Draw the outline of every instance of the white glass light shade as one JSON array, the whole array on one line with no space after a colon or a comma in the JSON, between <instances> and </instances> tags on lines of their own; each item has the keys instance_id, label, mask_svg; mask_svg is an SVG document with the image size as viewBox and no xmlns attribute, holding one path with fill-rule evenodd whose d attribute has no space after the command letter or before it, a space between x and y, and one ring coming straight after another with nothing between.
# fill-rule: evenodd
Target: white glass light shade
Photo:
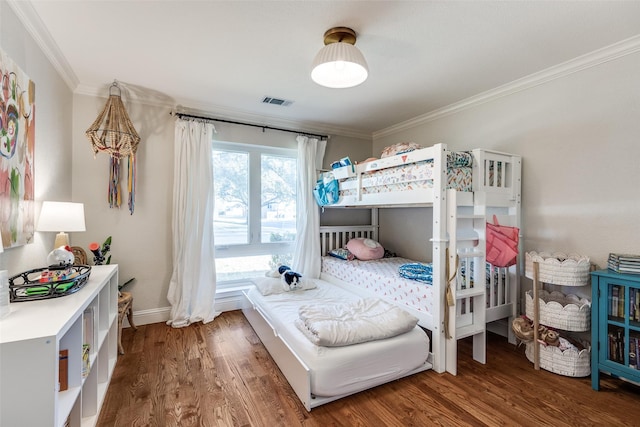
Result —
<instances>
[{"instance_id":1,"label":"white glass light shade","mask_svg":"<svg viewBox=\"0 0 640 427\"><path fill-rule=\"evenodd\" d=\"M86 231L85 225L84 206L82 203L44 201L43 203L36 231L45 232L59 232L54 247L65 246L69 244L68 239L65 232L75 232Z\"/></svg>"},{"instance_id":2,"label":"white glass light shade","mask_svg":"<svg viewBox=\"0 0 640 427\"><path fill-rule=\"evenodd\" d=\"M313 62L311 76L312 80L323 86L331 88L346 88L356 86L364 82L368 76L368 66L364 57L358 48L351 44L342 42L336 42L325 45L319 52Z\"/></svg>"}]
</instances>

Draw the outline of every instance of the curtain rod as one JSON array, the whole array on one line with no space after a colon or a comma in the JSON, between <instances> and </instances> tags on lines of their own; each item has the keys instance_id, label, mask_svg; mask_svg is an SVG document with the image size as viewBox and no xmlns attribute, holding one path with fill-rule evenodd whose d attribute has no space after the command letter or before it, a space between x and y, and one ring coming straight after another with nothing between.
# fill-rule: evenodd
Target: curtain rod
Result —
<instances>
[{"instance_id":1,"label":"curtain rod","mask_svg":"<svg viewBox=\"0 0 640 427\"><path fill-rule=\"evenodd\" d=\"M247 126L260 128L264 131L266 129L299 134L307 136L317 137L320 139L329 139L329 135L323 135L310 133L306 132L274 127L249 123L228 120L209 117L176 112L170 112L170 114L178 117L179 118L189 118L202 120L209 121L214 121L227 123Z\"/></svg>"}]
</instances>

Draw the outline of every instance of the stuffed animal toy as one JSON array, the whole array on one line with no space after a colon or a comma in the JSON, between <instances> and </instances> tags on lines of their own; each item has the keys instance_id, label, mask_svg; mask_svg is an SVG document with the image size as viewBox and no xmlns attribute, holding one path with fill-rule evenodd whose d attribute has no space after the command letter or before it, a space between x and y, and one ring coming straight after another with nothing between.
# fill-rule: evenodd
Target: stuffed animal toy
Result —
<instances>
[{"instance_id":1,"label":"stuffed animal toy","mask_svg":"<svg viewBox=\"0 0 640 427\"><path fill-rule=\"evenodd\" d=\"M69 246L60 246L48 254L47 261L48 265L51 267L69 266L73 264L75 258Z\"/></svg>"},{"instance_id":2,"label":"stuffed animal toy","mask_svg":"<svg viewBox=\"0 0 640 427\"><path fill-rule=\"evenodd\" d=\"M299 289L302 287L301 278L303 277L299 274L291 270L285 270L282 274L283 287L285 291L289 291Z\"/></svg>"},{"instance_id":3,"label":"stuffed animal toy","mask_svg":"<svg viewBox=\"0 0 640 427\"><path fill-rule=\"evenodd\" d=\"M283 287L285 291L290 291L299 289L303 289L302 275L296 272L292 271L290 267L285 265L280 265L275 269L265 273L265 277L281 278Z\"/></svg>"},{"instance_id":4,"label":"stuffed animal toy","mask_svg":"<svg viewBox=\"0 0 640 427\"><path fill-rule=\"evenodd\" d=\"M531 341L534 335L533 322L525 316L520 316L522 317L515 318L512 323L512 329L517 338L522 342ZM543 325L539 325L538 332L538 341L544 345L559 346L560 342L560 337L557 331L550 329Z\"/></svg>"}]
</instances>

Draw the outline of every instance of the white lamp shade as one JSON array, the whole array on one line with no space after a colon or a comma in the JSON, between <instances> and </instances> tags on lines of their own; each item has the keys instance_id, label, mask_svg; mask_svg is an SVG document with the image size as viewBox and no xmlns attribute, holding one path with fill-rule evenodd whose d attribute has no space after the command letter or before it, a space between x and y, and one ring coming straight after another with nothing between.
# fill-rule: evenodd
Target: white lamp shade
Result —
<instances>
[{"instance_id":1,"label":"white lamp shade","mask_svg":"<svg viewBox=\"0 0 640 427\"><path fill-rule=\"evenodd\" d=\"M363 55L358 48L351 44L342 42L336 42L325 45L319 52L313 62L311 76L312 80L323 86L331 88L346 88L356 86L364 82L368 76L368 66Z\"/></svg>"},{"instance_id":2,"label":"white lamp shade","mask_svg":"<svg viewBox=\"0 0 640 427\"><path fill-rule=\"evenodd\" d=\"M36 231L45 232L77 232L86 231L84 211L84 205L81 203L44 201L42 207Z\"/></svg>"}]
</instances>

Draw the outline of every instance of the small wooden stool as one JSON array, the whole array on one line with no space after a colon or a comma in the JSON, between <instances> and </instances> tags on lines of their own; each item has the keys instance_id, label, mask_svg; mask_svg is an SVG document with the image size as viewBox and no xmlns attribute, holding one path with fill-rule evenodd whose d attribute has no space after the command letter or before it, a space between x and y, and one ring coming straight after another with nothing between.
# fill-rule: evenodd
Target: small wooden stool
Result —
<instances>
[{"instance_id":1,"label":"small wooden stool","mask_svg":"<svg viewBox=\"0 0 640 427\"><path fill-rule=\"evenodd\" d=\"M133 322L132 310L132 306L133 298L131 292L120 292L118 300L118 346L120 354L124 354L124 350L121 341L123 320L126 314L130 325L136 330L138 329Z\"/></svg>"}]
</instances>

